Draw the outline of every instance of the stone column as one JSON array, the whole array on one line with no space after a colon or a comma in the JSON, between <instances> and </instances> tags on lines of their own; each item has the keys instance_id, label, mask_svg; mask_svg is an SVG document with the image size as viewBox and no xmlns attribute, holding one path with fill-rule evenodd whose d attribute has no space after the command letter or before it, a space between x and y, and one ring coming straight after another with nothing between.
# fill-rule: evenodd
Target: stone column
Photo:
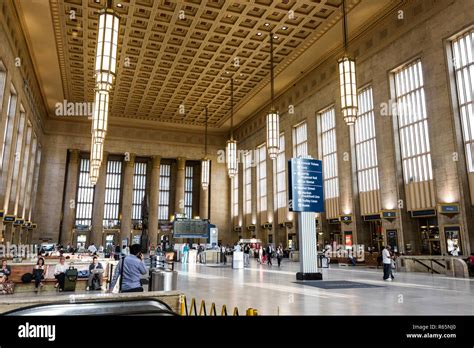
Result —
<instances>
[{"instance_id":1,"label":"stone column","mask_svg":"<svg viewBox=\"0 0 474 348\"><path fill-rule=\"evenodd\" d=\"M274 176L276 165L276 159L272 160L268 155L267 149L266 164L266 174L267 204L266 221L262 222L264 223L268 222L272 224L272 229L267 231L267 234L272 234L273 238L273 243L276 247L280 241L277 234L278 232L278 223L275 218L274 202L275 198L274 187L274 178L276 181L276 177Z\"/></svg>"},{"instance_id":2,"label":"stone column","mask_svg":"<svg viewBox=\"0 0 474 348\"><path fill-rule=\"evenodd\" d=\"M371 245L371 237L367 231L364 231L362 224L362 219L360 205L360 195L358 177L357 170L357 166L355 136L355 126L349 126L350 138L349 137L350 145L351 175L352 177L352 205L353 209L352 210L354 231L353 234L354 244L359 244L364 246L364 250L367 250L367 246Z\"/></svg>"},{"instance_id":3,"label":"stone column","mask_svg":"<svg viewBox=\"0 0 474 348\"><path fill-rule=\"evenodd\" d=\"M94 201L92 219L92 230L90 235L90 239L87 244L89 245L93 243L95 244L97 248L103 243L103 224L104 212L105 196L106 178L106 174L107 160L108 154L104 152L102 164L100 168L98 180L95 186L94 195Z\"/></svg>"},{"instance_id":4,"label":"stone column","mask_svg":"<svg viewBox=\"0 0 474 348\"><path fill-rule=\"evenodd\" d=\"M234 221L234 225L239 225L237 226L242 227L242 236L246 236L246 232L244 214L244 188L245 190L244 183L244 167L243 163L238 163L238 198L237 196L238 202L238 212L237 221ZM233 190L233 186L231 189Z\"/></svg>"},{"instance_id":5,"label":"stone column","mask_svg":"<svg viewBox=\"0 0 474 348\"><path fill-rule=\"evenodd\" d=\"M63 211L63 217L61 229L61 238L59 242L63 245L72 244L72 231L74 227L76 207L76 194L78 183L79 159L80 150L69 150L69 159L65 191L65 195Z\"/></svg>"},{"instance_id":6,"label":"stone column","mask_svg":"<svg viewBox=\"0 0 474 348\"><path fill-rule=\"evenodd\" d=\"M175 213L184 213L184 205L185 185L185 170L186 158L180 156L177 160L176 186Z\"/></svg>"},{"instance_id":7,"label":"stone column","mask_svg":"<svg viewBox=\"0 0 474 348\"><path fill-rule=\"evenodd\" d=\"M149 234L149 244L156 247L157 243L158 231L158 215L159 199L160 177L160 172L161 156L153 156L152 159L151 182L150 189L150 204L148 224Z\"/></svg>"},{"instance_id":8,"label":"stone column","mask_svg":"<svg viewBox=\"0 0 474 348\"><path fill-rule=\"evenodd\" d=\"M255 151L252 155L251 170L251 214L250 212L251 220L251 224L255 226L255 232L251 232L251 238L254 234L257 239L261 239L262 243L266 245L267 241L266 240L266 235L264 239L263 229L259 226L257 212L258 208L257 199L258 196L257 191L258 187L257 180L257 171L256 164Z\"/></svg>"},{"instance_id":9,"label":"stone column","mask_svg":"<svg viewBox=\"0 0 474 348\"><path fill-rule=\"evenodd\" d=\"M135 154L129 154L129 161L125 162L124 176L123 183L122 197L121 208L121 224L120 237L119 244L121 245L124 239L129 239L132 225L132 214L133 192L133 180L134 174Z\"/></svg>"},{"instance_id":10,"label":"stone column","mask_svg":"<svg viewBox=\"0 0 474 348\"><path fill-rule=\"evenodd\" d=\"M18 245L20 240L21 228L20 226L15 226L17 227L13 227L12 230L14 232L13 234L12 243Z\"/></svg>"},{"instance_id":11,"label":"stone column","mask_svg":"<svg viewBox=\"0 0 474 348\"><path fill-rule=\"evenodd\" d=\"M25 239L26 241L26 235L28 231L26 228L20 228L19 231L19 239L18 244L26 244Z\"/></svg>"},{"instance_id":12,"label":"stone column","mask_svg":"<svg viewBox=\"0 0 474 348\"><path fill-rule=\"evenodd\" d=\"M201 180L199 180L200 192L199 214L199 215L201 219L209 219L209 197L210 187L211 183L209 183L209 187L207 189L203 189L201 182ZM212 162L210 160L209 164L210 168L209 167L210 174L211 172ZM211 175L209 175L209 182L211 178ZM202 167L201 170L202 172ZM231 208L232 210L232 205Z\"/></svg>"},{"instance_id":13,"label":"stone column","mask_svg":"<svg viewBox=\"0 0 474 348\"><path fill-rule=\"evenodd\" d=\"M12 223L8 223L4 225L4 244L6 244L8 242L12 243L12 230L13 228Z\"/></svg>"}]
</instances>

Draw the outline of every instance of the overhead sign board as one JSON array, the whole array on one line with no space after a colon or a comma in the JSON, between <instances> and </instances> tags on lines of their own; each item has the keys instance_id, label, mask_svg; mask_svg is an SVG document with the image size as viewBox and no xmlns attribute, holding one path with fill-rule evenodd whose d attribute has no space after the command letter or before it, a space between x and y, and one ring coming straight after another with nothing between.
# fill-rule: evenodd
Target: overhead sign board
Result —
<instances>
[{"instance_id":1,"label":"overhead sign board","mask_svg":"<svg viewBox=\"0 0 474 348\"><path fill-rule=\"evenodd\" d=\"M3 218L3 222L15 222L16 218L15 215L5 215Z\"/></svg>"},{"instance_id":2,"label":"overhead sign board","mask_svg":"<svg viewBox=\"0 0 474 348\"><path fill-rule=\"evenodd\" d=\"M344 214L346 215L340 215L340 218L341 222L348 224L352 222L352 215L348 214Z\"/></svg>"},{"instance_id":3,"label":"overhead sign board","mask_svg":"<svg viewBox=\"0 0 474 348\"><path fill-rule=\"evenodd\" d=\"M209 225L208 221L202 220L180 219L173 222L173 234L174 238L209 238Z\"/></svg>"},{"instance_id":4,"label":"overhead sign board","mask_svg":"<svg viewBox=\"0 0 474 348\"><path fill-rule=\"evenodd\" d=\"M451 204L440 204L438 205L438 209L439 213L448 215L451 214L459 214L460 212L460 207L458 203L453 203Z\"/></svg>"},{"instance_id":5,"label":"overhead sign board","mask_svg":"<svg viewBox=\"0 0 474 348\"><path fill-rule=\"evenodd\" d=\"M289 180L289 210L296 212L324 212L323 180L322 167L322 161L308 158L293 158L288 161L289 169L288 182Z\"/></svg>"},{"instance_id":6,"label":"overhead sign board","mask_svg":"<svg viewBox=\"0 0 474 348\"><path fill-rule=\"evenodd\" d=\"M395 219L397 216L397 212L394 210L382 210L380 214L381 218L389 220L391 219Z\"/></svg>"},{"instance_id":7,"label":"overhead sign board","mask_svg":"<svg viewBox=\"0 0 474 348\"><path fill-rule=\"evenodd\" d=\"M25 220L21 218L17 218L13 223L14 226L22 226L24 224Z\"/></svg>"}]
</instances>

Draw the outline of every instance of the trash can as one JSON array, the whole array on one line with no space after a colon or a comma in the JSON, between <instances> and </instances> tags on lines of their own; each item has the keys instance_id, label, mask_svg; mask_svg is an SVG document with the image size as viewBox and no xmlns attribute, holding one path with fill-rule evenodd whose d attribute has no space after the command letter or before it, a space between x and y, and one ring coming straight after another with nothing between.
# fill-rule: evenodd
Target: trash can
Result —
<instances>
[{"instance_id":1,"label":"trash can","mask_svg":"<svg viewBox=\"0 0 474 348\"><path fill-rule=\"evenodd\" d=\"M232 257L232 267L235 269L243 269L244 267L244 262L243 255L244 253L240 251L234 251Z\"/></svg>"},{"instance_id":2,"label":"trash can","mask_svg":"<svg viewBox=\"0 0 474 348\"><path fill-rule=\"evenodd\" d=\"M321 268L329 268L329 259L323 254L319 254L318 257L318 267Z\"/></svg>"},{"instance_id":3,"label":"trash can","mask_svg":"<svg viewBox=\"0 0 474 348\"><path fill-rule=\"evenodd\" d=\"M151 274L151 280L149 286L149 291L171 291L177 289L177 280L178 272L172 270L166 269L154 269Z\"/></svg>"}]
</instances>

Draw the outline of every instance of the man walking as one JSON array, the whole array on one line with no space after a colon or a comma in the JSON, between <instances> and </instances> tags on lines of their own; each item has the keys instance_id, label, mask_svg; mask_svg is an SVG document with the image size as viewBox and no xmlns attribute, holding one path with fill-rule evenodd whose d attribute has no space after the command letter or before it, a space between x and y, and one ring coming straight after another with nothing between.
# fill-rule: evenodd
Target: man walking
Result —
<instances>
[{"instance_id":1,"label":"man walking","mask_svg":"<svg viewBox=\"0 0 474 348\"><path fill-rule=\"evenodd\" d=\"M272 266L272 261L273 249L271 245L269 244L267 248L267 264L271 266Z\"/></svg>"},{"instance_id":2,"label":"man walking","mask_svg":"<svg viewBox=\"0 0 474 348\"><path fill-rule=\"evenodd\" d=\"M245 244L244 249L244 265L245 267L249 266L250 248L248 244Z\"/></svg>"},{"instance_id":3,"label":"man walking","mask_svg":"<svg viewBox=\"0 0 474 348\"><path fill-rule=\"evenodd\" d=\"M130 248L130 255L123 257L116 267L112 282L110 284L110 291L113 290L120 275L119 285L120 283L119 292L123 293L132 292L142 292L144 291L140 280L142 275L148 274L144 261L143 263L143 255L141 252L141 244L133 244Z\"/></svg>"},{"instance_id":4,"label":"man walking","mask_svg":"<svg viewBox=\"0 0 474 348\"><path fill-rule=\"evenodd\" d=\"M386 246L382 251L383 274L383 279L387 281L387 280L391 282L392 278L390 278L391 274L392 260L390 252L390 246Z\"/></svg>"}]
</instances>

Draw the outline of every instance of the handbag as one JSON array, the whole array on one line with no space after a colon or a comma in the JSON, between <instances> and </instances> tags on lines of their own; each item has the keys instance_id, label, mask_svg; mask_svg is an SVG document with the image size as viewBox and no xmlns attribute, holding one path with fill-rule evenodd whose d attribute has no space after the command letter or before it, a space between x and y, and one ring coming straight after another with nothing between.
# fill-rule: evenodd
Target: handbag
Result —
<instances>
[{"instance_id":1,"label":"handbag","mask_svg":"<svg viewBox=\"0 0 474 348\"><path fill-rule=\"evenodd\" d=\"M90 273L89 274L89 270L79 270L78 273L77 277L80 278L88 278Z\"/></svg>"},{"instance_id":2,"label":"handbag","mask_svg":"<svg viewBox=\"0 0 474 348\"><path fill-rule=\"evenodd\" d=\"M14 282L8 281L7 282L1 283L0 286L0 295L6 295L13 294L14 292L14 286L15 286Z\"/></svg>"},{"instance_id":3,"label":"handbag","mask_svg":"<svg viewBox=\"0 0 474 348\"><path fill-rule=\"evenodd\" d=\"M121 261L122 265L121 266L120 275L119 273L119 278L114 287L112 290L112 293L119 293L123 290L122 289L123 269L125 256L124 256Z\"/></svg>"},{"instance_id":4,"label":"handbag","mask_svg":"<svg viewBox=\"0 0 474 348\"><path fill-rule=\"evenodd\" d=\"M394 269L396 268L396 265L394 260L391 260L391 268Z\"/></svg>"},{"instance_id":5,"label":"handbag","mask_svg":"<svg viewBox=\"0 0 474 348\"><path fill-rule=\"evenodd\" d=\"M22 275L21 279L22 283L31 283L31 282L33 279L33 274L31 273L26 273Z\"/></svg>"}]
</instances>

